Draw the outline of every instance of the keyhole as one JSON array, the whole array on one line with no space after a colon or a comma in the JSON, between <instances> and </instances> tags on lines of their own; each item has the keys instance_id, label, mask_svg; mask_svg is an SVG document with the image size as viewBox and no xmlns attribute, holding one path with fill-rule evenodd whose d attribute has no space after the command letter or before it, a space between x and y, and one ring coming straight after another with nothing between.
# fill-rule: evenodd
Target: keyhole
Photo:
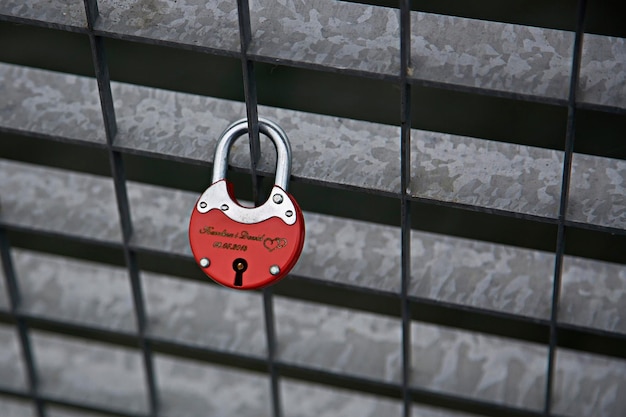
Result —
<instances>
[{"instance_id":1,"label":"keyhole","mask_svg":"<svg viewBox=\"0 0 626 417\"><path fill-rule=\"evenodd\" d=\"M247 269L248 265L246 260L241 258L238 258L234 260L233 265L233 270L235 271L235 275L234 286L242 286L243 284L243 274Z\"/></svg>"}]
</instances>

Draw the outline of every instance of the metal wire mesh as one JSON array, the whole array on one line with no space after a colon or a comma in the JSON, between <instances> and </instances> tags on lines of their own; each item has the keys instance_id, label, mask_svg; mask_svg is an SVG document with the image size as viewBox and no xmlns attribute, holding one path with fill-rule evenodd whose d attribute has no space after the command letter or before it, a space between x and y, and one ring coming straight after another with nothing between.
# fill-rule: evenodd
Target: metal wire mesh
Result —
<instances>
[{"instance_id":1,"label":"metal wire mesh","mask_svg":"<svg viewBox=\"0 0 626 417\"><path fill-rule=\"evenodd\" d=\"M626 247L626 164L623 159L577 151L575 143L578 114L585 110L622 117L626 108L626 51L623 38L585 33L586 0L578 1L574 31L416 12L406 0L395 8L331 1L141 1L85 0L81 2L8 0L0 4L0 20L75 33L88 37L95 77L84 77L0 62L0 130L4 135L102 154L110 169L103 177L74 170L75 160L57 168L30 164L8 155L0 161L0 245L4 278L0 291L0 343L3 349L0 389L1 415L71 416L88 414L129 416L204 415L282 415L525 416L619 416L624 411L626 382L626 275L623 256L587 250L581 257L566 248L581 233ZM293 183L315 187L332 208L318 212L306 202L307 246L290 279L264 292L232 293L205 282L194 268L186 238L187 219L198 192L128 180L134 156L209 169L212 146L223 128L241 115L249 117L251 144L236 144L231 161L234 173L252 174L252 201L261 201L263 180L271 176L275 160L258 132L258 114L274 119L289 133L293 148ZM111 40L163 46L237 59L241 67L243 102L112 81L105 47ZM530 138L502 140L415 128L414 113L426 88L529 104L560 113L564 146L539 146ZM397 124L259 105L258 67L268 64L393 84ZM512 237L503 240L451 234L447 228L416 227L422 218L432 222L445 209L467 221L475 213L494 225L516 221L533 231L545 228L552 239L525 247ZM342 193L365 205L390 199L396 225L333 204L333 193Z\"/></svg>"}]
</instances>

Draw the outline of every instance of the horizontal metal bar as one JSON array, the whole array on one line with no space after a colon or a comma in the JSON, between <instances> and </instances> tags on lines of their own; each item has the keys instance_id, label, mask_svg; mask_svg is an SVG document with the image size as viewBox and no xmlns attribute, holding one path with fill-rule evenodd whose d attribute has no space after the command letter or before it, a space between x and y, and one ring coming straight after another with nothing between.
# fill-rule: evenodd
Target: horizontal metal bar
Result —
<instances>
[{"instance_id":1,"label":"horizontal metal bar","mask_svg":"<svg viewBox=\"0 0 626 417\"><path fill-rule=\"evenodd\" d=\"M72 1L56 0L4 0L0 5L0 15L3 20L11 21L22 24L28 24L69 31L87 33L87 24L83 6L81 1L71 0Z\"/></svg>"},{"instance_id":2,"label":"horizontal metal bar","mask_svg":"<svg viewBox=\"0 0 626 417\"><path fill-rule=\"evenodd\" d=\"M130 411L113 410L107 407L97 406L91 404L87 404L79 401L69 400L52 397L43 395L45 396L37 397L49 405L54 405L87 412L92 412L107 416L130 417L148 417L147 414L128 412ZM26 393L19 391L7 389L7 388L0 386L0 395L27 400L31 399Z\"/></svg>"},{"instance_id":3,"label":"horizontal metal bar","mask_svg":"<svg viewBox=\"0 0 626 417\"><path fill-rule=\"evenodd\" d=\"M415 160L411 188L413 196L419 201L536 220L555 221L560 180L559 172L562 156L558 151L439 133L413 130L412 155L423 154L422 158ZM294 151L292 172L295 180L341 188L360 190L388 196L399 196L399 164L397 160L399 131L397 127L265 107L260 107L262 114L279 122L289 133ZM122 152L190 163L210 165L214 144L224 126L246 113L242 103L233 102L122 84L113 84L119 131L114 148ZM101 116L93 118L98 105L95 83L89 79L0 64L0 75L11 88L10 113L0 114L0 126L22 134L31 131L38 137L61 136L75 143L101 129ZM601 229L626 230L626 221L616 208L626 205L624 194L616 182L626 172L620 160L576 154L571 198L578 200L570 205L570 221L591 223ZM56 85L55 100L58 104L42 116L31 98L48 85ZM274 150L265 141L258 171L270 177L275 161ZM238 170L249 171L248 150L235 144L231 161ZM594 179L604 186L590 189L582 173L592 169ZM60 133L57 125L67 112L77 123L64 123ZM591 207L610 197L612 204ZM99 144L105 137L93 139ZM212 118L205 117L207 111L211 112ZM81 108L77 114L73 113L75 107Z\"/></svg>"},{"instance_id":4,"label":"horizontal metal bar","mask_svg":"<svg viewBox=\"0 0 626 417\"><path fill-rule=\"evenodd\" d=\"M518 315L545 318L548 313L542 309L548 302L542 299L549 291L552 262L550 253L414 231L412 241L414 267L410 295ZM4 161L2 189L4 198L2 222L13 229L65 236L105 245L121 245L121 238L114 233L118 230L115 207L104 204L85 204L81 202L112 201L112 183L104 178ZM399 229L394 227L307 213L305 214L309 230L303 255L292 274L334 284L344 284L354 288L398 294L400 286ZM179 256L190 259L187 237L187 222L190 208L194 205L197 194L134 183L128 183L130 207L136 223L131 245L137 250ZM603 297L601 290L578 301L578 286L586 283L571 281L571 302L596 302L593 297ZM619 266L573 258L578 265L589 265L587 276L601 264L619 271ZM607 307L607 315L593 326L606 326L618 312L610 313L610 304L600 302ZM522 302L510 296L512 287L533 295L524 297ZM334 239L338 233L353 245L337 245ZM481 287L496 285L488 297L482 294ZM67 212L87 220L83 222L70 221ZM466 286L468 277L475 281L473 286ZM358 252L360 261L355 264L353 258ZM68 201L76 201L75 205L67 205ZM572 309L571 314L582 314ZM52 189L55 194L46 197ZM355 245L367 241L368 245Z\"/></svg>"},{"instance_id":5,"label":"horizontal metal bar","mask_svg":"<svg viewBox=\"0 0 626 417\"><path fill-rule=\"evenodd\" d=\"M41 293L27 285L24 290L30 297L21 312L31 318L45 313L55 320L67 321L67 326L94 326L92 332L105 332L110 328L119 333L131 330L124 323L123 318L130 320L133 314L127 309L116 309L116 318L95 324L89 319L92 309L100 303L104 305L115 305L113 300L122 300L114 294L128 290L122 279L108 282L106 293L99 290L97 300L90 298L86 292L72 283L71 274L94 276L83 284L87 287L98 275L121 275L123 269L16 250L15 254L16 264L25 285L37 274L37 265L48 265L46 275L52 274L50 283L69 299L62 309L50 307L46 302L51 296L45 292ZM411 309L419 320L449 327L457 327L505 337L542 343L546 342L548 320L530 316L523 316L500 309L486 309L484 305L473 305L464 300L461 305L458 298L449 298L445 292L438 295L431 293L429 298L411 296L410 301ZM578 269L587 264L586 260L566 257L566 266L564 284L564 310L561 315L566 322L557 324L560 332L584 334L587 343L576 348L621 356L626 349L618 349L626 342L626 334L611 317L619 317L620 305L617 300L617 308L608 302L606 313L596 315L608 320L591 322L585 320L587 308L572 312L567 310L570 304L595 303L594 299L581 298L576 287L581 276L576 270L570 275L570 263L575 261ZM397 306L400 295L353 285L342 284L295 275L276 288L276 293L295 299L306 300L399 318ZM172 317L168 310L181 311L188 310L193 315L194 307L188 300L173 298L170 303L163 304L148 302L149 315L157 322L151 329L152 336L182 338L190 343L201 343L208 346L212 345L211 337L185 335L184 326ZM146 272L145 284L150 298L163 299L162 292L173 293L181 291L168 289L172 285L178 288L196 284L176 283L176 278L156 275ZM201 294L208 299L214 296L224 300L218 287L209 285L189 289L180 294ZM235 334L228 335L213 334L220 340L231 340L236 351L262 354L258 349L251 351L236 341L242 339ZM250 295L250 300L239 300L242 296L233 298L231 305L236 306L240 301L254 309L255 298L259 310L261 305L259 297ZM612 268L617 272L621 271L618 265L598 263L601 268ZM75 290L84 292L80 299L71 298L68 294ZM424 265L425 270L437 271L440 267ZM459 277L462 282L473 275L469 272ZM474 251L469 251L466 256L483 257ZM599 302L605 292L598 286ZM503 259L517 259L509 253ZM449 284L437 285L445 290ZM597 265L590 264L588 268L597 269ZM605 323L613 323L613 327L606 327ZM463 294L460 299L471 298ZM202 320L197 326L204 326ZM510 283L502 288L510 288ZM609 277L608 282L614 281Z\"/></svg>"},{"instance_id":6,"label":"horizontal metal bar","mask_svg":"<svg viewBox=\"0 0 626 417\"><path fill-rule=\"evenodd\" d=\"M417 83L455 90L468 88L475 93L562 105L566 103L573 38L573 32L418 12L412 12L412 61L414 65L411 79ZM252 40L249 58L256 61L324 71L339 72L362 77L400 81L399 27L396 9L325 0L309 3L278 4L269 0L254 2L251 12ZM146 0L136 2L100 3L100 18L95 28L98 36L156 44L226 56L239 57L236 4L222 0L203 7L180 0L163 2L158 10ZM625 68L622 62L623 39L587 34L585 38L579 88L581 105L590 105L606 111L626 111L626 83L623 75ZM0 20L32 24L64 30L87 32L83 16L77 16L74 6L55 0L56 8L49 8L50 14L42 17L37 6L42 0L32 0L24 7L16 0L0 6ZM295 42L292 33L299 34Z\"/></svg>"}]
</instances>

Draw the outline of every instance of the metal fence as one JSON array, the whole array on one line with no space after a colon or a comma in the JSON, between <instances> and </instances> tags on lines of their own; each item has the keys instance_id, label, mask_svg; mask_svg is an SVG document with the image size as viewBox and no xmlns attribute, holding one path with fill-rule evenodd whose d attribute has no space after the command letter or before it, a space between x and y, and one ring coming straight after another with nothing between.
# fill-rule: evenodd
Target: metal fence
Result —
<instances>
[{"instance_id":1,"label":"metal fence","mask_svg":"<svg viewBox=\"0 0 626 417\"><path fill-rule=\"evenodd\" d=\"M400 1L398 8L325 0L308 1L84 0L2 0L0 22L88 37L95 78L0 62L0 132L5 143L0 164L0 246L4 279L0 287L0 413L4 416L203 416L208 415L271 416L622 416L626 407L626 169L622 129L626 106L626 48L624 38L585 32L586 0L571 8L572 28L550 28L414 11L409 1ZM250 118L252 147L240 140L230 157L234 179L253 178L251 200L263 199L262 183L271 182L275 157L255 125L259 114L277 121L289 135L293 149L292 186L306 213L307 237L303 255L290 277L273 288L255 292L231 292L208 283L193 263L186 236L188 216L203 187L184 187L168 174L142 168L146 162L188 173L207 172L199 181L207 187L213 148L220 131L242 115ZM132 44L136 51L156 45L237 62L244 102L206 95L203 85L186 92L111 80L105 48L117 42ZM258 100L260 68L301 70L329 93L327 107L316 110L285 76L279 95L293 94L302 107L279 109L280 100ZM472 126L485 121L462 118L484 106L488 124L500 125L495 133L475 136ZM430 107L451 113L449 124L429 125ZM379 95L366 88L382 85L391 92ZM373 110L363 117L355 102ZM618 139L604 146L605 137Z\"/></svg>"}]
</instances>

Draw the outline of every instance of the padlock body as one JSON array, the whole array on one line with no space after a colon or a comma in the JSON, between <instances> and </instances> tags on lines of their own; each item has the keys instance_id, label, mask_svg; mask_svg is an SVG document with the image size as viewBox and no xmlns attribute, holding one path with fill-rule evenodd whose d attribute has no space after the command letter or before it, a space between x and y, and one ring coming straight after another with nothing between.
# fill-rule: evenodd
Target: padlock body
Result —
<instances>
[{"instance_id":1,"label":"padlock body","mask_svg":"<svg viewBox=\"0 0 626 417\"><path fill-rule=\"evenodd\" d=\"M282 194L291 200L290 208L295 209L290 217L295 215L295 222L290 225L278 216L270 216L258 222L250 223L239 222L229 217L228 210L223 210L218 206L223 206L221 201L203 214L197 203L192 213L189 228L189 239L194 258L205 274L218 283L227 287L239 289L250 289L261 288L275 283L287 275L300 256L304 242L304 222L301 210L293 198L287 193ZM239 259L245 260L247 266L237 284L234 262ZM228 205L230 210L236 204L240 210L242 206L232 200ZM256 210L253 208L243 208L247 210ZM230 191L232 186L227 182Z\"/></svg>"}]
</instances>

